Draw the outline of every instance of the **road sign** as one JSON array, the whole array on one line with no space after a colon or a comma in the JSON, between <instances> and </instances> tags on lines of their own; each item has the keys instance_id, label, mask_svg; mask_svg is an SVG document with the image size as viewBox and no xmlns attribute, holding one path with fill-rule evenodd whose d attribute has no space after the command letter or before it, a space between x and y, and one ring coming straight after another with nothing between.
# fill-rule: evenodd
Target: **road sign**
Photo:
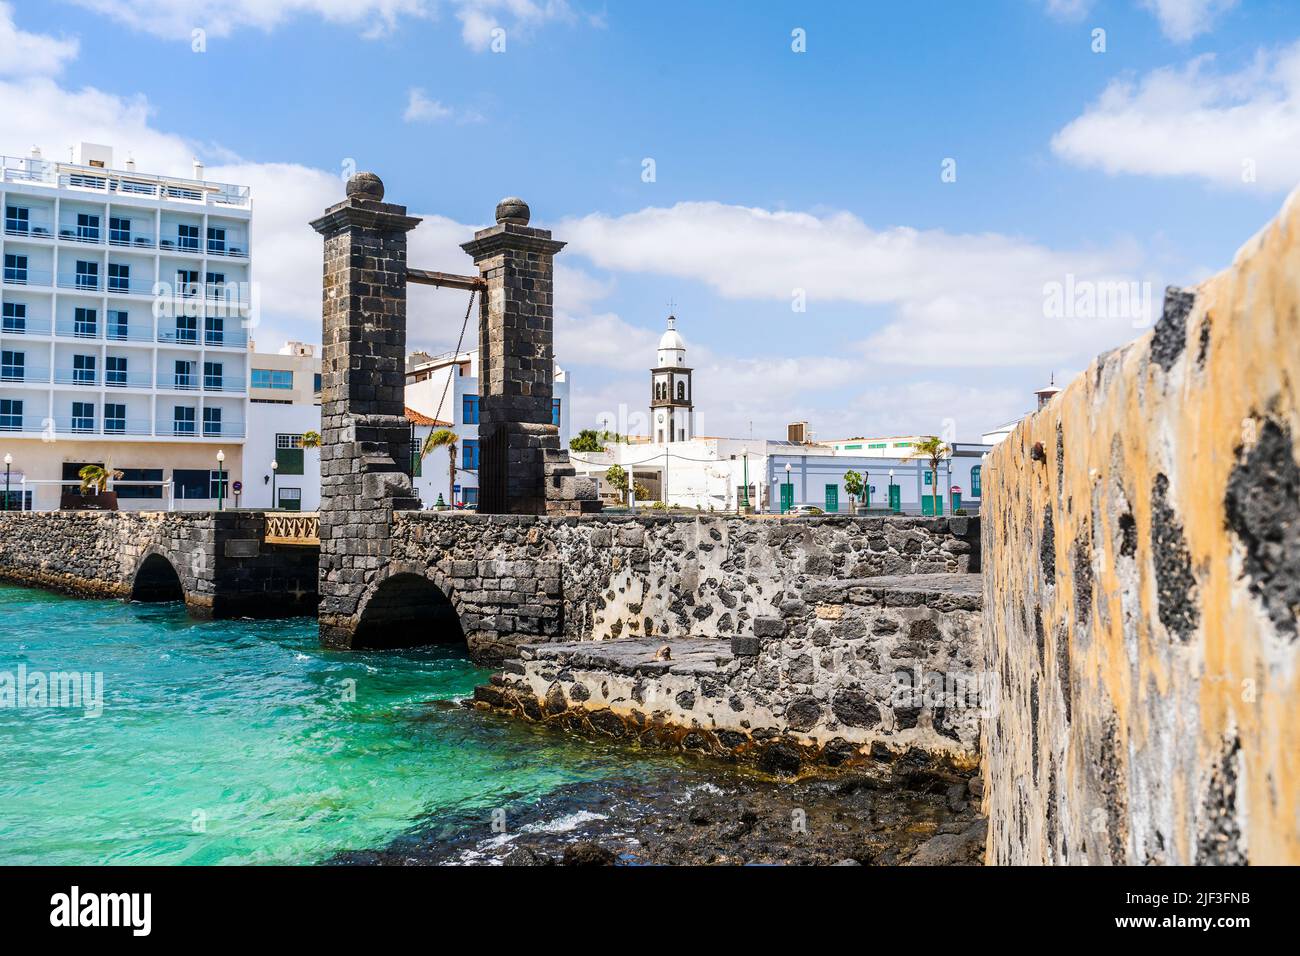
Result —
<instances>
[{"instance_id":1,"label":"road sign","mask_svg":"<svg viewBox=\"0 0 1300 956\"><path fill-rule=\"evenodd\" d=\"M233 482L232 486L234 493L239 494L242 490L242 482L237 480Z\"/></svg>"}]
</instances>

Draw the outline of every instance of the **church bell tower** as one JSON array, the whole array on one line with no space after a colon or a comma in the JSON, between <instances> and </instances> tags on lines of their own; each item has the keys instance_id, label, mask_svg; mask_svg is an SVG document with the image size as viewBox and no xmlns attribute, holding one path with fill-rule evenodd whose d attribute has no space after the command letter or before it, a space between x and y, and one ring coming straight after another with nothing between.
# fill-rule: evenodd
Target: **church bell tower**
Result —
<instances>
[{"instance_id":1,"label":"church bell tower","mask_svg":"<svg viewBox=\"0 0 1300 956\"><path fill-rule=\"evenodd\" d=\"M684 441L694 438L692 371L686 364L684 341L676 329L676 318L671 314L667 320L667 328L658 344L656 366L651 369L652 393L650 406L651 424L651 435L654 441L662 443Z\"/></svg>"}]
</instances>

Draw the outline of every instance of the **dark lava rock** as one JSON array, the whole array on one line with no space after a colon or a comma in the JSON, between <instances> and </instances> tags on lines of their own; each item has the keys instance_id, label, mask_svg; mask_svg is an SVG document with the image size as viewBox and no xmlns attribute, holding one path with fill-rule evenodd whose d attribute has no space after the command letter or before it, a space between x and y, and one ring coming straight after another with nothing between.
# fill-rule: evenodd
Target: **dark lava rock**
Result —
<instances>
[{"instance_id":1,"label":"dark lava rock","mask_svg":"<svg viewBox=\"0 0 1300 956\"><path fill-rule=\"evenodd\" d=\"M806 732L816 725L823 713L823 706L816 698L809 696L796 697L786 708L786 720L791 730L798 732Z\"/></svg>"},{"instance_id":2,"label":"dark lava rock","mask_svg":"<svg viewBox=\"0 0 1300 956\"><path fill-rule=\"evenodd\" d=\"M838 720L846 726L868 728L878 725L881 720L881 714L878 706L870 701L865 693L861 691L845 690L836 694L832 700L832 710Z\"/></svg>"},{"instance_id":3,"label":"dark lava rock","mask_svg":"<svg viewBox=\"0 0 1300 956\"><path fill-rule=\"evenodd\" d=\"M616 854L595 842L580 842L565 848L562 861L565 866L609 866L614 864L617 858Z\"/></svg>"},{"instance_id":4,"label":"dark lava rock","mask_svg":"<svg viewBox=\"0 0 1300 956\"><path fill-rule=\"evenodd\" d=\"M798 772L802 764L802 759L800 753L794 746L781 742L777 742L766 747L759 759L758 766L761 771L776 776L792 776Z\"/></svg>"}]
</instances>

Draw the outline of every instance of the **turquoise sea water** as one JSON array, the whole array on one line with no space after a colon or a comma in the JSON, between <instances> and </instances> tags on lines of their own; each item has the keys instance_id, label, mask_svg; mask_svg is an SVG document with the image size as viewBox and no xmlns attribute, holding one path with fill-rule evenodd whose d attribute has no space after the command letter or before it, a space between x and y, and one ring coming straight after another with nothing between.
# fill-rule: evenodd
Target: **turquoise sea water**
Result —
<instances>
[{"instance_id":1,"label":"turquoise sea water","mask_svg":"<svg viewBox=\"0 0 1300 956\"><path fill-rule=\"evenodd\" d=\"M536 798L566 784L654 772L655 761L620 760L607 749L451 705L489 675L452 648L380 653L329 652L317 647L315 620L199 622L189 618L182 606L74 599L0 584L0 672L102 671L104 707L98 718L77 709L0 707L0 864L313 863L340 852L382 847L417 821L488 819L493 808Z\"/></svg>"}]
</instances>

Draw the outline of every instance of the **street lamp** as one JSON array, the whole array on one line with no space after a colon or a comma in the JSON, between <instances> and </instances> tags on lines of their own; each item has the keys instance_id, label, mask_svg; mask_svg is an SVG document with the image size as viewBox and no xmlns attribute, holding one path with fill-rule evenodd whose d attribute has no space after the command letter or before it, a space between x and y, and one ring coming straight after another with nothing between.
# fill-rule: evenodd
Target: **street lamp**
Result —
<instances>
[{"instance_id":1,"label":"street lamp","mask_svg":"<svg viewBox=\"0 0 1300 956\"><path fill-rule=\"evenodd\" d=\"M220 449L217 454L218 471L218 511L223 510L224 490L224 475L223 466L225 458L224 451Z\"/></svg>"},{"instance_id":2,"label":"street lamp","mask_svg":"<svg viewBox=\"0 0 1300 956\"><path fill-rule=\"evenodd\" d=\"M791 478L791 464L787 462L785 465L786 481L786 486L788 490L785 497L788 501L782 502L782 513L793 508L793 488Z\"/></svg>"},{"instance_id":3,"label":"street lamp","mask_svg":"<svg viewBox=\"0 0 1300 956\"><path fill-rule=\"evenodd\" d=\"M278 470L278 460L274 460L271 464L272 475L271 486L272 495L271 498L271 509L274 510L276 506L276 477Z\"/></svg>"},{"instance_id":4,"label":"street lamp","mask_svg":"<svg viewBox=\"0 0 1300 956\"><path fill-rule=\"evenodd\" d=\"M8 510L8 505L10 494L10 472L13 459L11 453L6 453L4 457L5 469L5 493L3 506L3 510Z\"/></svg>"}]
</instances>

